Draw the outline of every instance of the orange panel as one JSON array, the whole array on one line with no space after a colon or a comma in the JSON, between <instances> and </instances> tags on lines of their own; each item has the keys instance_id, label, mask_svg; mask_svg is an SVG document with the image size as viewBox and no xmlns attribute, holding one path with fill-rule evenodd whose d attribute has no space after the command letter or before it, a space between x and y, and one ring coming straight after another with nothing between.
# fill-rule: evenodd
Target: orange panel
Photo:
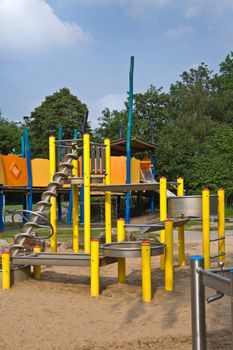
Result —
<instances>
[{"instance_id":1,"label":"orange panel","mask_svg":"<svg viewBox=\"0 0 233 350\"><path fill-rule=\"evenodd\" d=\"M144 157L142 161L141 159L141 163L140 165L141 169L147 169L152 167L152 164L150 159L146 157L145 158Z\"/></svg>"},{"instance_id":2,"label":"orange panel","mask_svg":"<svg viewBox=\"0 0 233 350\"><path fill-rule=\"evenodd\" d=\"M28 184L27 170L26 159L18 156L14 154L10 154L6 156L2 156L2 163L5 182L6 187L7 186L27 186Z\"/></svg>"},{"instance_id":3,"label":"orange panel","mask_svg":"<svg viewBox=\"0 0 233 350\"><path fill-rule=\"evenodd\" d=\"M0 185L4 185L5 183L4 173L3 168L2 159L2 155L0 155Z\"/></svg>"},{"instance_id":4,"label":"orange panel","mask_svg":"<svg viewBox=\"0 0 233 350\"><path fill-rule=\"evenodd\" d=\"M47 159L43 159L37 158L39 159L34 159L31 161L32 173L32 186L35 187L47 187L47 186L49 182L49 160Z\"/></svg>"},{"instance_id":5,"label":"orange panel","mask_svg":"<svg viewBox=\"0 0 233 350\"><path fill-rule=\"evenodd\" d=\"M111 156L111 184L125 184L126 180L126 157L120 156L122 157Z\"/></svg>"}]
</instances>

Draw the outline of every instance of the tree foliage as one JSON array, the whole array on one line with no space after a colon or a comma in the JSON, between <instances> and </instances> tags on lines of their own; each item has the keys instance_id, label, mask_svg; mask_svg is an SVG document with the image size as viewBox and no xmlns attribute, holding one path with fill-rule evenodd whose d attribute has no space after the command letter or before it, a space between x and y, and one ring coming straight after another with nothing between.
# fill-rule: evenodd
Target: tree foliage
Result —
<instances>
[{"instance_id":1,"label":"tree foliage","mask_svg":"<svg viewBox=\"0 0 233 350\"><path fill-rule=\"evenodd\" d=\"M48 137L51 135L58 136L58 127L63 126L63 138L72 138L73 129L77 128L80 133L81 131L81 127L87 111L87 106L83 103L75 96L70 93L69 89L64 88L50 96L47 96L40 106L36 108L31 114L28 125L32 151L33 156L42 157L48 157Z\"/></svg>"},{"instance_id":2,"label":"tree foliage","mask_svg":"<svg viewBox=\"0 0 233 350\"><path fill-rule=\"evenodd\" d=\"M11 122L5 119L1 116L1 111L0 113L0 152L3 154L8 154L14 152L19 153L21 152L20 147L20 139L21 131L19 127L13 122Z\"/></svg>"}]
</instances>

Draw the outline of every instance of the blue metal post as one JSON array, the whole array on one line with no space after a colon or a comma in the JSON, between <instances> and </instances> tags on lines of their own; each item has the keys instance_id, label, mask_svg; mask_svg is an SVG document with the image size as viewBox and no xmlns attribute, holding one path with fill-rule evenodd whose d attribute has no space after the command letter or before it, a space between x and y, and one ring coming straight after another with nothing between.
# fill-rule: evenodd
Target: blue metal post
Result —
<instances>
[{"instance_id":1,"label":"blue metal post","mask_svg":"<svg viewBox=\"0 0 233 350\"><path fill-rule=\"evenodd\" d=\"M57 198L58 217L58 222L60 223L62 219L62 210L61 197L61 193L58 193ZM58 146L58 161L61 162L62 158L62 144L60 143ZM63 131L62 126L59 126L58 131L58 140L60 140L61 141L63 136Z\"/></svg>"},{"instance_id":2,"label":"blue metal post","mask_svg":"<svg viewBox=\"0 0 233 350\"><path fill-rule=\"evenodd\" d=\"M26 153L27 171L28 175L28 187L29 191L28 196L28 210L32 211L32 175L31 162L31 158L30 145L28 133L28 129L29 128L25 127L24 128L25 147Z\"/></svg>"},{"instance_id":3,"label":"blue metal post","mask_svg":"<svg viewBox=\"0 0 233 350\"><path fill-rule=\"evenodd\" d=\"M126 154L126 184L130 184L130 177L131 173L130 171L131 151L131 134L132 126L133 106L133 82L134 62L134 56L131 56L130 66L129 81L129 105L128 118L127 133ZM130 192L129 190L126 194L126 207L125 218L126 224L130 224Z\"/></svg>"}]
</instances>

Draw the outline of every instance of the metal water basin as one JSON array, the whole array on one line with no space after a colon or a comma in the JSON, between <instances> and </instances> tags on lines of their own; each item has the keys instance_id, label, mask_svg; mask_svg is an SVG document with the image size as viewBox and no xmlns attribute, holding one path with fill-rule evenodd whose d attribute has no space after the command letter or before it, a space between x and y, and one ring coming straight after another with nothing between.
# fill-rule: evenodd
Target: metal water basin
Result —
<instances>
[{"instance_id":1,"label":"metal water basin","mask_svg":"<svg viewBox=\"0 0 233 350\"><path fill-rule=\"evenodd\" d=\"M202 217L202 196L200 195L193 195L191 196L182 196L172 197L168 198L168 217L178 217L182 216L189 217ZM218 212L218 195L210 195L210 216L217 216Z\"/></svg>"},{"instance_id":2,"label":"metal water basin","mask_svg":"<svg viewBox=\"0 0 233 350\"><path fill-rule=\"evenodd\" d=\"M125 241L123 242L118 242L108 243L101 245L100 250L102 255L111 257L124 258L132 258L141 257L141 248L142 242L140 241ZM151 242L150 246L151 250L151 256L158 256L163 254L165 249L165 244L160 243L156 242Z\"/></svg>"}]
</instances>

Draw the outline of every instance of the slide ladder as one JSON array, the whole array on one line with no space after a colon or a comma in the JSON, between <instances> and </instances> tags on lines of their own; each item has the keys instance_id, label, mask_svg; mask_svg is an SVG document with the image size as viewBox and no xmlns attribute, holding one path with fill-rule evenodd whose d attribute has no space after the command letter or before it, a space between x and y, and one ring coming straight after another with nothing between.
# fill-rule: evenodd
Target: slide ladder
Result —
<instances>
[{"instance_id":1,"label":"slide ladder","mask_svg":"<svg viewBox=\"0 0 233 350\"><path fill-rule=\"evenodd\" d=\"M14 244L10 248L10 252L16 255L21 252L27 251L27 245L35 241L34 245L36 245L36 240L39 243L41 239L47 239L53 235L53 228L45 214L45 210L51 207L50 201L51 197L57 197L57 188L63 185L65 180L68 178L70 171L73 168L72 161L78 158L78 148L77 144L73 144L71 151L64 156L63 161L59 164L57 172L54 174L52 182L49 183L46 191L41 194L41 200L37 202L35 211L21 210L15 211L12 217L14 224L15 222L15 216L19 215L26 221L21 230L20 228L21 233L17 234L14 239ZM38 234L32 231L40 228L49 228L49 234L43 236ZM28 215L30 215L30 219L28 219Z\"/></svg>"}]
</instances>

